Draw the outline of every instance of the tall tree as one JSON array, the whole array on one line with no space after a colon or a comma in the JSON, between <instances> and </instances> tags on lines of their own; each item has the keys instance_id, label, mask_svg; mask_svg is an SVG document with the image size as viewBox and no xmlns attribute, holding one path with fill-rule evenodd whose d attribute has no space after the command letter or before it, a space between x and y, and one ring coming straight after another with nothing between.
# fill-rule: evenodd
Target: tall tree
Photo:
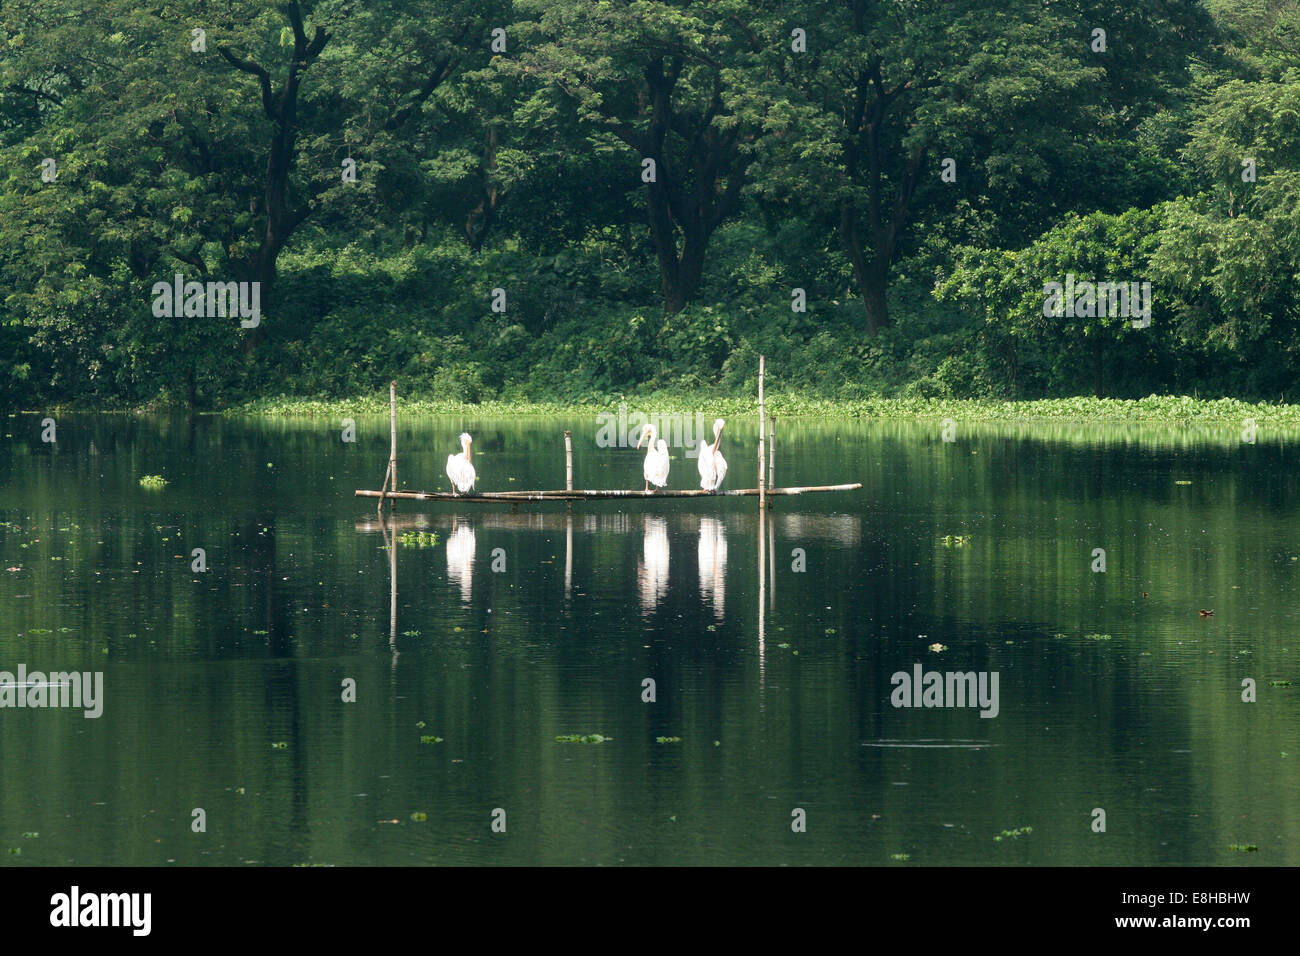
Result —
<instances>
[{"instance_id":1,"label":"tall tree","mask_svg":"<svg viewBox=\"0 0 1300 956\"><path fill-rule=\"evenodd\" d=\"M639 0L633 3L583 0L519 0L515 9L529 18L518 21L508 32L521 40L522 51L501 66L537 80L541 87L531 111L545 116L548 96L557 93L589 124L595 140L612 137L629 150L628 176L643 179L649 230L659 268L664 305L670 313L679 312L700 290L708 244L717 227L738 212L757 140L767 133L764 117L752 104L752 91L763 84L776 45L773 31L775 3L734 0Z\"/></svg>"},{"instance_id":2,"label":"tall tree","mask_svg":"<svg viewBox=\"0 0 1300 956\"><path fill-rule=\"evenodd\" d=\"M1205 42L1190 35L1209 20L1195 2L1146 0L1118 8L1101 4L1055 4L1016 0L990 5L984 0L911 0L899 3L852 0L806 4L789 23L807 31L808 55L791 61L811 111L795 130L801 154L817 161L808 176L824 185L814 194L834 205L838 232L866 310L867 330L873 336L890 323L887 295L891 270L920 206L951 204L955 190L944 191L946 170L959 184L974 178L992 192L1032 190L1036 204L1050 205L1062 191L1077 187L1082 128L1103 139L1117 136L1117 123L1129 137L1154 100L1172 83L1187 80L1187 51Z\"/></svg>"}]
</instances>

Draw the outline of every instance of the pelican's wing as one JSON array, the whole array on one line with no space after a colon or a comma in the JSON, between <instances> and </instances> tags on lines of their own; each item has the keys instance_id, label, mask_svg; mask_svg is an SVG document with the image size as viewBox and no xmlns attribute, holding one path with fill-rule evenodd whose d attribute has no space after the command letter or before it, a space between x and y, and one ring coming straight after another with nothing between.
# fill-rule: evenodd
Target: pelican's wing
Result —
<instances>
[{"instance_id":1,"label":"pelican's wing","mask_svg":"<svg viewBox=\"0 0 1300 956\"><path fill-rule=\"evenodd\" d=\"M702 482L711 479L713 468L711 461L712 456L711 452L711 448L708 443L701 439L698 446L697 461L697 466Z\"/></svg>"},{"instance_id":2,"label":"pelican's wing","mask_svg":"<svg viewBox=\"0 0 1300 956\"><path fill-rule=\"evenodd\" d=\"M724 480L726 475L728 466L720 451L713 456L714 460L715 476L714 488L720 487Z\"/></svg>"}]
</instances>

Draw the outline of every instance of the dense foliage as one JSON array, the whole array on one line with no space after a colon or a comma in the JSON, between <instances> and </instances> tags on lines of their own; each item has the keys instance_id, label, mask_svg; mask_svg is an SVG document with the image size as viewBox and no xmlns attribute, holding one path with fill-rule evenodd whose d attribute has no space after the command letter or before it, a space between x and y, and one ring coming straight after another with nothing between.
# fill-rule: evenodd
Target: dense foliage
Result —
<instances>
[{"instance_id":1,"label":"dense foliage","mask_svg":"<svg viewBox=\"0 0 1300 956\"><path fill-rule=\"evenodd\" d=\"M0 11L0 402L217 407L284 393L326 399L377 391L396 377L406 393L441 401L601 401L639 391L737 395L752 387L758 353L768 355L777 388L812 399L1130 397L1161 393L1285 400L1300 353L1300 0L390 0L207 4L204 0L6 0ZM1048 283L1150 283L1150 324L1090 307L1044 314ZM180 274L185 282L258 283L259 316L209 314L212 292L188 315L154 287Z\"/></svg>"}]
</instances>

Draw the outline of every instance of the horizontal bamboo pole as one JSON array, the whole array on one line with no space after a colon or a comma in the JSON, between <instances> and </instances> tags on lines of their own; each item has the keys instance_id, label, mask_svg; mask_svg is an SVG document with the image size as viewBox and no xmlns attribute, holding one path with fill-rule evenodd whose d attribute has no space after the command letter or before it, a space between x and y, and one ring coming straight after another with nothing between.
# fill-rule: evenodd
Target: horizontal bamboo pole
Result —
<instances>
[{"instance_id":1,"label":"horizontal bamboo pole","mask_svg":"<svg viewBox=\"0 0 1300 956\"><path fill-rule=\"evenodd\" d=\"M383 498L395 498L411 500L493 501L589 500L642 498L646 499L739 496L755 496L759 494L758 489L737 489L714 492L699 490L659 490L650 492L631 490L573 490L552 490L503 492L477 492L457 495L449 492L391 492L367 490L355 490L354 495L358 497ZM783 495L856 490L862 487L861 483L765 489L765 495Z\"/></svg>"}]
</instances>

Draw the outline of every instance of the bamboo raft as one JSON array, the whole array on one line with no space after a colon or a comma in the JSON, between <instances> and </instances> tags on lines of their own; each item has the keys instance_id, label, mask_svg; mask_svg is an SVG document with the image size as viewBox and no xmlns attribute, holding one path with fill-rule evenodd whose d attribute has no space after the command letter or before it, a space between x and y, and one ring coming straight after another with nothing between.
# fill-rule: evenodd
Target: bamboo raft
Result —
<instances>
[{"instance_id":1,"label":"bamboo raft","mask_svg":"<svg viewBox=\"0 0 1300 956\"><path fill-rule=\"evenodd\" d=\"M641 498L645 499L742 496L758 496L761 490L755 489L735 489L713 492L702 490L672 490L662 489L654 491L605 489L583 490L571 489L527 491L475 492L471 493L356 490L353 495L359 497L406 500L435 500L475 502L566 501ZM769 496L796 495L810 493L857 490L862 487L861 483L781 488L764 488L762 493Z\"/></svg>"},{"instance_id":2,"label":"bamboo raft","mask_svg":"<svg viewBox=\"0 0 1300 956\"><path fill-rule=\"evenodd\" d=\"M769 497L856 490L863 488L861 483L774 488L775 417L767 418L764 399L765 357L759 356L758 397L759 425L757 488L708 491L702 489L645 491L613 489L573 489L572 433L564 431L566 462L566 489L549 490L503 491L459 493L448 492L397 491L396 381L390 383L390 453L387 470L380 490L355 489L354 496L379 499L378 509L382 511L384 500L392 510L397 500L432 501L453 501L471 503L510 502L516 509L519 502L646 499L669 498L758 497L760 511L770 507Z\"/></svg>"}]
</instances>

